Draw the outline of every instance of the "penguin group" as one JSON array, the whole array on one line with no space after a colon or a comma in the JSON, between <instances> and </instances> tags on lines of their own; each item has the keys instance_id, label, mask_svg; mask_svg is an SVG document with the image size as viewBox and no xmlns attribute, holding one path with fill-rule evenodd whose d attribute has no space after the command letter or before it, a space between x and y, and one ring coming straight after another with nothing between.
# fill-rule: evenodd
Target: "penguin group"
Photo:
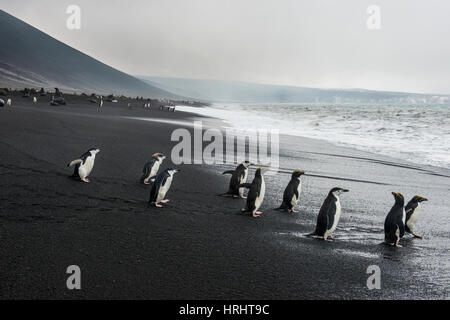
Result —
<instances>
[{"instance_id":1,"label":"penguin group","mask_svg":"<svg viewBox=\"0 0 450 320\"><path fill-rule=\"evenodd\" d=\"M140 182L147 185L153 182L150 191L149 204L159 208L163 207L163 204L169 202L169 199L164 199L171 186L174 175L181 170L174 168L168 168L158 174L159 168L166 156L161 153L155 153L149 161L145 163L140 181ZM69 162L66 167L75 166L73 174L71 176L73 179L89 183L88 177L92 171L94 166L96 155L100 152L100 148L91 148L84 153L78 158Z\"/></svg>"},{"instance_id":2,"label":"penguin group","mask_svg":"<svg viewBox=\"0 0 450 320\"><path fill-rule=\"evenodd\" d=\"M260 167L256 169L254 177L251 183L247 182L248 172L251 162L243 161L233 170L224 171L223 174L231 174L228 191L218 196L227 196L246 200L245 207L241 209L241 213L250 215L255 218L260 217L263 212L260 209L264 200L266 186L263 173L269 169ZM395 202L385 219L384 225L385 243L400 248L399 240L404 236L405 232L412 234L416 238L422 238L413 231L420 214L421 203L429 199L416 195L406 205L402 193L392 192ZM154 153L149 161L144 164L139 182L145 185L151 185L148 203L152 206L160 208L170 200L165 197L170 189L175 174L181 171L176 168L168 168L158 174L160 167L166 157L163 153ZM326 241L333 241L333 233L336 229L340 219L342 210L339 196L350 190L334 186L328 193L320 208L318 215L314 232L306 235L320 238ZM306 172L299 170L294 170L284 191L281 205L274 210L282 210L291 213L299 213L296 209L302 192L302 183L301 178ZM88 177L92 171L94 166L96 155L100 152L100 148L90 148L78 158L69 162L68 167L74 166L73 179L89 183ZM244 196L244 189L248 189L247 197Z\"/></svg>"},{"instance_id":3,"label":"penguin group","mask_svg":"<svg viewBox=\"0 0 450 320\"><path fill-rule=\"evenodd\" d=\"M268 169L260 167L256 169L254 178L251 183L247 183L248 169L250 165L250 161L245 161L237 166L235 170L228 170L222 173L231 175L228 191L219 196L230 196L236 198L246 199L246 203L245 207L241 209L241 213L246 213L256 218L261 216L262 212L259 210L264 199L266 187L262 171ZM412 198L405 207L404 202L404 197L401 193L392 192L396 202L386 217L384 227L385 239L385 243L397 247L401 247L398 242L404 236L405 232L412 234L416 238L423 239L413 231L420 214L420 203L429 199L416 195ZM333 241L333 233L336 229L341 215L340 195L350 190L338 187L334 187L329 192L320 208L317 218L315 231L307 235L321 238L326 241ZM281 205L274 210L281 210L293 213L299 213L295 209L298 204L302 189L302 184L301 177L306 172L299 170L293 170L291 178L284 191ZM243 188L249 188L247 197L243 197Z\"/></svg>"},{"instance_id":4,"label":"penguin group","mask_svg":"<svg viewBox=\"0 0 450 320\"><path fill-rule=\"evenodd\" d=\"M422 239L422 237L414 233L414 227L420 215L420 203L429 199L416 195L410 200L406 206L404 204L404 196L400 193L392 192L395 202L388 214L385 220L384 226L385 238L385 242L390 245L397 247L401 247L399 240L404 237L405 232L412 234L416 238Z\"/></svg>"}]
</instances>

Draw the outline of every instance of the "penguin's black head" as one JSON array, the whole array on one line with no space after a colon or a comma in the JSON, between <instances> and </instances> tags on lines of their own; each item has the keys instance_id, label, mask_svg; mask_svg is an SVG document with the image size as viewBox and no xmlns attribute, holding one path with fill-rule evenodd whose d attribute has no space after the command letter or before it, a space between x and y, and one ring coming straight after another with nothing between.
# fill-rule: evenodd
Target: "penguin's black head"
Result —
<instances>
[{"instance_id":1,"label":"penguin's black head","mask_svg":"<svg viewBox=\"0 0 450 320\"><path fill-rule=\"evenodd\" d=\"M415 195L412 199L411 201L414 202L419 203L424 201L428 201L428 199L420 196L419 195Z\"/></svg>"},{"instance_id":2,"label":"penguin's black head","mask_svg":"<svg viewBox=\"0 0 450 320\"><path fill-rule=\"evenodd\" d=\"M259 166L256 170L255 174L255 178L257 176L261 176L264 169L265 170L269 170L268 168L260 167Z\"/></svg>"},{"instance_id":3,"label":"penguin's black head","mask_svg":"<svg viewBox=\"0 0 450 320\"><path fill-rule=\"evenodd\" d=\"M404 203L404 197L401 193L393 192L392 193L392 194L394 197L396 201L403 201Z\"/></svg>"},{"instance_id":4,"label":"penguin's black head","mask_svg":"<svg viewBox=\"0 0 450 320\"><path fill-rule=\"evenodd\" d=\"M298 178L305 173L304 171L296 170L295 169L292 173L292 178Z\"/></svg>"},{"instance_id":5,"label":"penguin's black head","mask_svg":"<svg viewBox=\"0 0 450 320\"><path fill-rule=\"evenodd\" d=\"M329 194L334 194L332 195L339 196L341 194L349 191L348 189L344 189L339 187L335 187L330 190Z\"/></svg>"}]
</instances>

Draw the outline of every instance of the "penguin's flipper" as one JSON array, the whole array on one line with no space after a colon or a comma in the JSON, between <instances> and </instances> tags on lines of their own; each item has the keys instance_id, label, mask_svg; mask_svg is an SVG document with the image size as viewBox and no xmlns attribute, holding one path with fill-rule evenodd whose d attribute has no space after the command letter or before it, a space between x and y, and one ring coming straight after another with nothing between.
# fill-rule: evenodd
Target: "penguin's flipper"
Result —
<instances>
[{"instance_id":1,"label":"penguin's flipper","mask_svg":"<svg viewBox=\"0 0 450 320\"><path fill-rule=\"evenodd\" d=\"M68 167L78 164L80 164L84 161L81 159L77 159L75 160L74 160L68 163L67 166Z\"/></svg>"},{"instance_id":2,"label":"penguin's flipper","mask_svg":"<svg viewBox=\"0 0 450 320\"><path fill-rule=\"evenodd\" d=\"M402 238L404 236L405 232L405 227L403 223L402 222L398 224L398 226L400 234L400 238Z\"/></svg>"},{"instance_id":3,"label":"penguin's flipper","mask_svg":"<svg viewBox=\"0 0 450 320\"><path fill-rule=\"evenodd\" d=\"M251 187L251 183L241 183L243 184L239 184L238 187L239 188L249 188Z\"/></svg>"},{"instance_id":4,"label":"penguin's flipper","mask_svg":"<svg viewBox=\"0 0 450 320\"><path fill-rule=\"evenodd\" d=\"M225 171L221 174L234 174L235 170L226 170L228 171Z\"/></svg>"}]
</instances>

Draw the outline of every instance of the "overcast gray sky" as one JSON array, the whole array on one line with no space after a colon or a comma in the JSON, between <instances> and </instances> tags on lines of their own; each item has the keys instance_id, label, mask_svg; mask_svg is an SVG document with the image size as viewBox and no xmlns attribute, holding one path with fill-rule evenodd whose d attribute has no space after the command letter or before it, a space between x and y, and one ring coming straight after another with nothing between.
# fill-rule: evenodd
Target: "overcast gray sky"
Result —
<instances>
[{"instance_id":1,"label":"overcast gray sky","mask_svg":"<svg viewBox=\"0 0 450 320\"><path fill-rule=\"evenodd\" d=\"M126 1L110 0L58 0L0 0L0 8L73 47L129 74L231 80L288 85L328 88L357 88L434 93L450 93L450 0L309 0L130 0ZM66 8L73 3L81 8L81 30L66 29ZM365 10L373 3L381 8L381 29L368 30L366 23L369 16Z\"/></svg>"}]
</instances>

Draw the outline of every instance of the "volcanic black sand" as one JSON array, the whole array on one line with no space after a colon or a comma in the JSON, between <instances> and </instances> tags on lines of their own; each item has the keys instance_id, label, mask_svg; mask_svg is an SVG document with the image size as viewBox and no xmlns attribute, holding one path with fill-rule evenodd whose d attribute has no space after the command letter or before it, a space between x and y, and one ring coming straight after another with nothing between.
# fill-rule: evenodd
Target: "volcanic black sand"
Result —
<instances>
[{"instance_id":1,"label":"volcanic black sand","mask_svg":"<svg viewBox=\"0 0 450 320\"><path fill-rule=\"evenodd\" d=\"M81 96L66 96L68 105L51 107L46 96L33 105L31 98L13 97L13 107L0 109L0 299L47 298L231 299L448 299L449 279L448 188L450 180L448 171L430 167L424 168L333 146L315 140L282 138L282 171L276 176L266 176L267 195L262 208L264 214L257 219L237 214L245 201L215 196L226 190L229 177L220 173L231 166L181 165L167 197L172 200L162 209L148 207L149 187L139 184L142 166L154 152L169 154L161 169L172 166L170 158L171 150L176 143L170 141L170 135L180 124L129 119L125 117L144 117L192 122L192 114L145 109L135 106L129 110L124 102L116 104L106 102L101 110ZM423 208L423 215L416 230L424 235L424 241L407 236L401 242L404 248L396 249L383 244L383 219L393 203L392 191L404 192L408 199L417 193L431 199ZM341 197L343 212L334 243L302 236L313 230L319 208L329 189L336 185L352 190ZM270 209L278 206L291 169L305 169L304 187L299 214L282 213ZM65 165L91 147L101 148L88 184L67 178L73 171ZM68 290L66 269L70 264L81 267L82 290ZM381 290L369 290L366 285L368 265L378 265L381 269Z\"/></svg>"}]
</instances>

